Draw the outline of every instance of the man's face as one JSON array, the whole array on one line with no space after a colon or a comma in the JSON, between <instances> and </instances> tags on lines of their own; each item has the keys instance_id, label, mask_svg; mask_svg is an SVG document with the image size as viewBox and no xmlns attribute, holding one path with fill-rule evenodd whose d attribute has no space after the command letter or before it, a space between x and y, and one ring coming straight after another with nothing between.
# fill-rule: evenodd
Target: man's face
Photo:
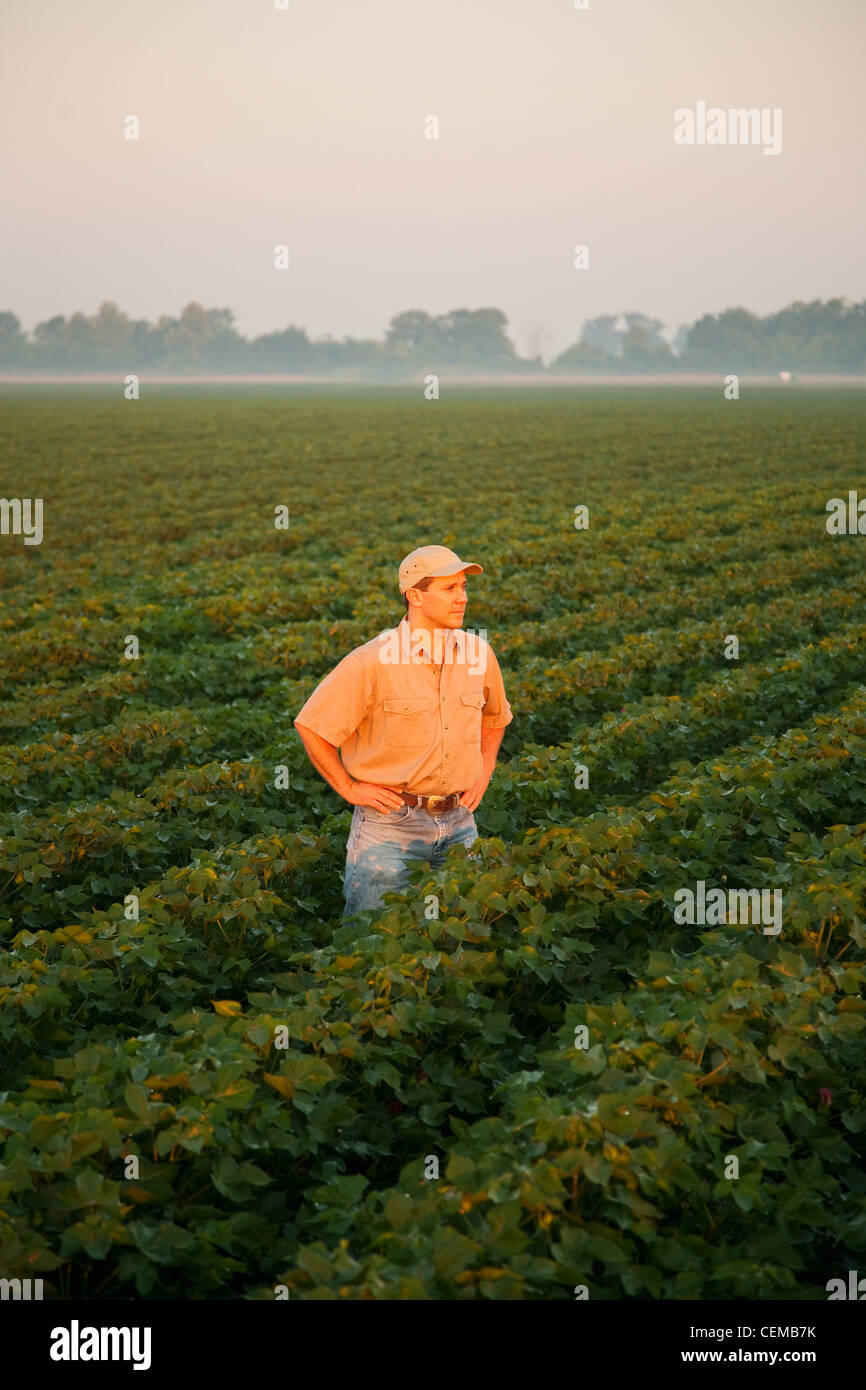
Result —
<instances>
[{"instance_id":1,"label":"man's face","mask_svg":"<svg viewBox=\"0 0 866 1390\"><path fill-rule=\"evenodd\" d=\"M415 619L421 618L428 626L456 629L461 627L467 602L466 574L464 570L454 575L434 578L426 590L415 590L416 595L421 599L420 609L415 609Z\"/></svg>"}]
</instances>

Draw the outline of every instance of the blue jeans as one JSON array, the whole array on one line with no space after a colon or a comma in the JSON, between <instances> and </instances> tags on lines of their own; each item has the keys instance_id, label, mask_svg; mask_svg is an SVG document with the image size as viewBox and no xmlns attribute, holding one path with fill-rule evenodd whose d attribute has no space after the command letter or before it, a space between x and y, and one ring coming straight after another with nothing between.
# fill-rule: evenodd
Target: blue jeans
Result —
<instances>
[{"instance_id":1,"label":"blue jeans","mask_svg":"<svg viewBox=\"0 0 866 1390\"><path fill-rule=\"evenodd\" d=\"M391 891L400 892L409 886L408 867L412 862L425 861L435 868L441 867L446 853L454 845L463 844L470 848L478 836L473 814L462 806L432 814L419 807L405 806L390 812L380 812L368 806L355 806L347 846L343 890L346 903L344 918L358 911L375 909L381 905L382 894Z\"/></svg>"}]
</instances>

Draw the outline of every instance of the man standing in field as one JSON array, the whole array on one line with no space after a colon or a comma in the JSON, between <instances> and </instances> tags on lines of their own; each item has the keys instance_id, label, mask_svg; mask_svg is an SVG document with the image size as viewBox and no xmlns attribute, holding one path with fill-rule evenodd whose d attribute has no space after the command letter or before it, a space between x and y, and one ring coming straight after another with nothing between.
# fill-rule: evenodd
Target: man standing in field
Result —
<instances>
[{"instance_id":1,"label":"man standing in field","mask_svg":"<svg viewBox=\"0 0 866 1390\"><path fill-rule=\"evenodd\" d=\"M408 887L408 864L419 859L439 868L448 849L457 844L472 845L477 837L474 815L490 780L504 729L513 720L497 659L484 638L463 632L467 573L484 573L480 565L462 561L452 550L440 545L428 545L412 551L399 565L398 582L407 610L400 624L350 652L319 684L293 721L311 761L323 778L355 808L348 840L343 888L347 915L380 906L383 893Z\"/></svg>"}]
</instances>

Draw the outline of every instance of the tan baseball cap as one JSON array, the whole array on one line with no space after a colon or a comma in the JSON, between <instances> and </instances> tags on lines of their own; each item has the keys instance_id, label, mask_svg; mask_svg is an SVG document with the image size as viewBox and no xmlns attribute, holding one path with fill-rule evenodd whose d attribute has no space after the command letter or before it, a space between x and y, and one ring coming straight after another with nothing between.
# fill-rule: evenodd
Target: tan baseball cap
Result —
<instances>
[{"instance_id":1,"label":"tan baseball cap","mask_svg":"<svg viewBox=\"0 0 866 1390\"><path fill-rule=\"evenodd\" d=\"M406 556L400 564L398 574L399 587L402 594L426 577L443 577L465 571L472 573L483 573L483 568L476 563L463 561L454 551L440 545L429 545L418 548Z\"/></svg>"}]
</instances>

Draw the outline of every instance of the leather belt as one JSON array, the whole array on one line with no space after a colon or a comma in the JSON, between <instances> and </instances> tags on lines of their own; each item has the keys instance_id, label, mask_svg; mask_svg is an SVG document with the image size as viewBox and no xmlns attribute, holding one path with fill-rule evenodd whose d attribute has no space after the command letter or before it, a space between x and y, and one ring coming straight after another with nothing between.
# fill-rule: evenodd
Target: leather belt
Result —
<instances>
[{"instance_id":1,"label":"leather belt","mask_svg":"<svg viewBox=\"0 0 866 1390\"><path fill-rule=\"evenodd\" d=\"M446 796L436 795L425 796L401 791L402 800L407 804L414 807L421 807L429 813L457 809L462 792L455 792Z\"/></svg>"}]
</instances>

